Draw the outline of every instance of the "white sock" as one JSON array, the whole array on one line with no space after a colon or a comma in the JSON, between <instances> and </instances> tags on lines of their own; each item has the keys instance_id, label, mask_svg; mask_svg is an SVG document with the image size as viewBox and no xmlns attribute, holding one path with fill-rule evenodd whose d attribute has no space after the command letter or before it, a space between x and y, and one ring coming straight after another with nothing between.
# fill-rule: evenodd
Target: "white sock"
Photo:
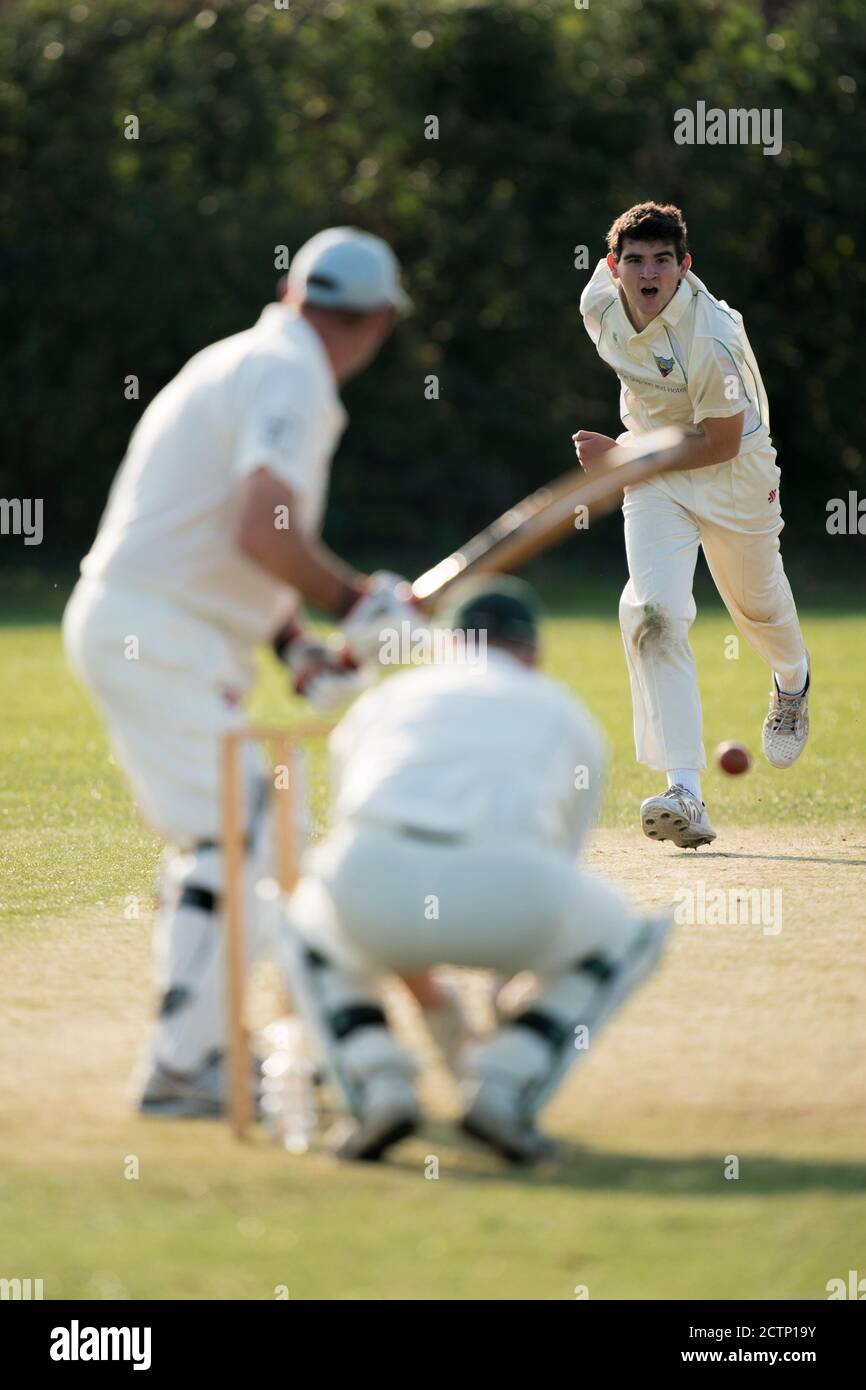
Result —
<instances>
[{"instance_id":1,"label":"white sock","mask_svg":"<svg viewBox=\"0 0 866 1390\"><path fill-rule=\"evenodd\" d=\"M668 785L679 785L684 787L694 795L700 803L701 799L701 784L699 770L677 768L667 771Z\"/></svg>"},{"instance_id":2,"label":"white sock","mask_svg":"<svg viewBox=\"0 0 866 1390\"><path fill-rule=\"evenodd\" d=\"M798 695L803 693L808 675L808 663L805 655L798 666L791 671L788 678L784 681L777 672L773 672L779 688L782 693Z\"/></svg>"}]
</instances>

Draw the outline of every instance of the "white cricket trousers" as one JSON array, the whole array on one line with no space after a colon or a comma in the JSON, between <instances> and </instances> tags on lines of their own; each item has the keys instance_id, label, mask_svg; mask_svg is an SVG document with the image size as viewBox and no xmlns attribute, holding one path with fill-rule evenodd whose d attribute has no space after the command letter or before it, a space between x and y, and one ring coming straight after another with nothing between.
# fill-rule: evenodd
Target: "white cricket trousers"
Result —
<instances>
[{"instance_id":1,"label":"white cricket trousers","mask_svg":"<svg viewBox=\"0 0 866 1390\"><path fill-rule=\"evenodd\" d=\"M626 961L641 928L629 905L610 884L579 870L571 853L528 841L447 843L360 820L337 826L325 843L306 856L301 879L285 910L288 926L312 951L313 966L288 985L306 993L295 1002L315 1014L320 1032L329 1033L344 1075L361 1088L378 1073L397 1071L410 1080L415 1062L390 1035L380 983L384 974L414 972L440 964L491 969L507 976L531 970L537 979L530 1015L543 1026L545 1037L516 1020L463 1050L462 1069L466 1081L500 1078L519 1088L541 1085L576 1060L575 1030L599 994L599 981Z\"/></svg>"},{"instance_id":2,"label":"white cricket trousers","mask_svg":"<svg viewBox=\"0 0 866 1390\"><path fill-rule=\"evenodd\" d=\"M635 917L625 899L608 883L579 869L571 853L522 839L510 843L474 841L456 844L423 838L359 819L336 827L325 842L305 855L301 879L292 900L291 919L309 942L376 973L409 973L439 964L493 969L508 976L522 971L555 972L580 957L603 949L616 957L626 951L635 931Z\"/></svg>"},{"instance_id":3,"label":"white cricket trousers","mask_svg":"<svg viewBox=\"0 0 866 1390\"><path fill-rule=\"evenodd\" d=\"M783 567L778 538L783 526L779 496L780 472L769 444L720 465L665 475L625 490L623 509L629 578L620 600L620 622L631 686L637 759L655 769L706 768L697 669L687 635L697 611L692 590L698 547L702 546L715 585L738 630L784 684L792 680L805 655L796 607ZM638 437L625 433L618 442L635 443Z\"/></svg>"},{"instance_id":4,"label":"white cricket trousers","mask_svg":"<svg viewBox=\"0 0 866 1390\"><path fill-rule=\"evenodd\" d=\"M80 580L64 613L63 636L68 662L103 714L114 758L127 777L143 818L166 842L155 934L156 981L161 1001L154 1042L154 1061L179 1072L194 1072L223 1047L225 1036L225 986L221 908L222 874L220 794L222 736L245 723L239 702L252 681L248 655L237 651L220 632L162 598ZM248 839L245 915L250 955L258 950L262 910L255 895L255 882L272 871L272 837L267 802L268 785L261 748L251 743L244 745L242 768Z\"/></svg>"}]
</instances>

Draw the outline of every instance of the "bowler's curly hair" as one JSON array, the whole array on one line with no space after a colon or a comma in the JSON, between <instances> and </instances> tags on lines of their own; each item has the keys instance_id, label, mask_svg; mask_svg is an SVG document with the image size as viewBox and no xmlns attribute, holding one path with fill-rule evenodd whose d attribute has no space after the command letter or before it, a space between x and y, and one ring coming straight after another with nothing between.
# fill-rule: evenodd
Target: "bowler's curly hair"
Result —
<instances>
[{"instance_id":1,"label":"bowler's curly hair","mask_svg":"<svg viewBox=\"0 0 866 1390\"><path fill-rule=\"evenodd\" d=\"M607 234L607 247L618 262L622 252L623 241L627 238L643 242L660 241L669 241L673 243L677 260L680 264L688 252L687 228L682 211L676 206L649 201L635 205L616 219Z\"/></svg>"}]
</instances>

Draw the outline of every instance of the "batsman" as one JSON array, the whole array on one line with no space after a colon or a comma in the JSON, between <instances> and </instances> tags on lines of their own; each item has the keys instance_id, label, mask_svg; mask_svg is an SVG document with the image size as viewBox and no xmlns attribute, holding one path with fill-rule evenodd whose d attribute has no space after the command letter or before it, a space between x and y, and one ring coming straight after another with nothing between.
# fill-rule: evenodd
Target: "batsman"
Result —
<instances>
[{"instance_id":1,"label":"batsman","mask_svg":"<svg viewBox=\"0 0 866 1390\"><path fill-rule=\"evenodd\" d=\"M348 421L337 389L372 360L408 303L393 252L382 240L352 228L331 228L310 239L294 256L279 302L269 304L253 327L199 351L147 407L132 436L96 537L63 619L67 657L105 718L116 763L125 772L144 818L166 843L156 935L159 1011L136 1096L146 1114L183 1117L218 1115L226 1103L224 968L221 931L223 874L220 816L220 752L223 735L245 727L244 702L254 682L256 648L272 643L296 690L320 709L333 709L357 693L377 652L381 626L417 621L417 612L400 598L397 576L358 574L318 540L333 454ZM252 955L257 947L255 882L272 871L268 795L272 781L258 747L247 745L245 769L247 917ZM314 603L340 625L341 633L326 645L305 628L303 601Z\"/></svg>"}]
</instances>

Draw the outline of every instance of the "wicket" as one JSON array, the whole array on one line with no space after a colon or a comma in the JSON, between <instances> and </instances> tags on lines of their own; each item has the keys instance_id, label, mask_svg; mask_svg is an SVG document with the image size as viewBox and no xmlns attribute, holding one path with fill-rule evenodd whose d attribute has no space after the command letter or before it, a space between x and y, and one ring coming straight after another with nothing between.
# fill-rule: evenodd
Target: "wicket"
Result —
<instances>
[{"instance_id":1,"label":"wicket","mask_svg":"<svg viewBox=\"0 0 866 1390\"><path fill-rule=\"evenodd\" d=\"M290 894L297 880L298 866L295 810L291 772L294 749L300 738L320 736L331 731L327 728L291 729L266 726L250 726L224 735L222 750L222 803L223 885L227 1004L227 1045L230 1124L236 1139L246 1138L251 1118L250 1055L244 1016L245 980L247 974L243 909L246 826L240 751L249 740L270 744L274 755L273 768L286 768L285 783L279 786L273 777L276 854L276 879L281 894Z\"/></svg>"}]
</instances>

